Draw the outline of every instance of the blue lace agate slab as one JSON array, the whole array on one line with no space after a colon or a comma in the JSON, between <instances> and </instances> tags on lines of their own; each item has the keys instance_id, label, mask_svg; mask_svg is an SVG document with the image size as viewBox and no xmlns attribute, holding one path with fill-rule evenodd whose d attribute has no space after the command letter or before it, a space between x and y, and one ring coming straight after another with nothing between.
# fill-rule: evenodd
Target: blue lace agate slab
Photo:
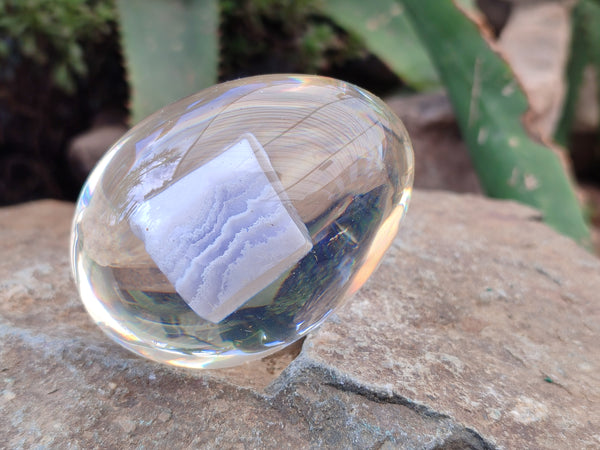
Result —
<instances>
[{"instance_id":1,"label":"blue lace agate slab","mask_svg":"<svg viewBox=\"0 0 600 450\"><path fill-rule=\"evenodd\" d=\"M144 242L147 252L175 288L177 292L200 317L213 322L219 322L298 262L313 246L306 227L287 201L287 208L281 197L285 195L280 183L270 181L266 172L276 176L265 150L254 140L254 149L248 137L240 140L222 153L139 205L129 219L134 234Z\"/></svg>"}]
</instances>

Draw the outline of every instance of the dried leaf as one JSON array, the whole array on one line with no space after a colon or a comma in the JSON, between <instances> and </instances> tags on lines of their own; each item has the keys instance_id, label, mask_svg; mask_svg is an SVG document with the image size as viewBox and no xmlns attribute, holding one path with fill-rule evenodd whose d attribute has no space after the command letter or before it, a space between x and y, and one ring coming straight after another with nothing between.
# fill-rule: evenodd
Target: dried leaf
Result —
<instances>
[{"instance_id":1,"label":"dried leaf","mask_svg":"<svg viewBox=\"0 0 600 450\"><path fill-rule=\"evenodd\" d=\"M561 163L560 157L551 148L533 140L522 119L528 110L527 98L507 63L493 50L476 25L472 22L451 2L437 2L435 8L420 0L401 0L407 13L432 58L446 87L464 137L467 142L473 163L486 193L493 197L514 199L530 205L542 211L545 221L559 231L586 246L590 247L590 234L574 191L572 181Z\"/></svg>"}]
</instances>

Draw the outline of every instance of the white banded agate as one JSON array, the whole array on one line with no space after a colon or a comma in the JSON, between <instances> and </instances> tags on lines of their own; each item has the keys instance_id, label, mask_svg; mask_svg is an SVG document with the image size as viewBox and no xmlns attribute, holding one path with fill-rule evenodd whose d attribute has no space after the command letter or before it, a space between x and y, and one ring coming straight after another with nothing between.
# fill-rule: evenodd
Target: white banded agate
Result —
<instances>
[{"instance_id":1,"label":"white banded agate","mask_svg":"<svg viewBox=\"0 0 600 450\"><path fill-rule=\"evenodd\" d=\"M208 162L188 174L156 195L141 203L129 219L133 233L143 241L147 252L187 304L202 318L216 323L222 320L304 257L313 246L308 231L286 199L282 188L271 183L266 172L276 176L262 147L254 139L254 150L248 137L239 141Z\"/></svg>"}]
</instances>

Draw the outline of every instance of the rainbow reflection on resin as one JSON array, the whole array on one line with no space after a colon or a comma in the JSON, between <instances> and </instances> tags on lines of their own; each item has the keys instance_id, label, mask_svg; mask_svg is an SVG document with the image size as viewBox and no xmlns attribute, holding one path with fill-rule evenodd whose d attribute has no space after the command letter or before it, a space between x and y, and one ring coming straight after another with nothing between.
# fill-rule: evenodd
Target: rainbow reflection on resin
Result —
<instances>
[{"instance_id":1,"label":"rainbow reflection on resin","mask_svg":"<svg viewBox=\"0 0 600 450\"><path fill-rule=\"evenodd\" d=\"M83 188L76 210L72 238L73 270L80 294L89 313L108 335L128 349L155 360L186 367L224 367L265 356L297 340L320 323L370 276L393 240L409 201L413 174L413 152L404 127L382 101L360 88L337 80L313 76L273 75L243 79L218 85L170 105L141 122L118 141L96 167Z\"/></svg>"}]
</instances>

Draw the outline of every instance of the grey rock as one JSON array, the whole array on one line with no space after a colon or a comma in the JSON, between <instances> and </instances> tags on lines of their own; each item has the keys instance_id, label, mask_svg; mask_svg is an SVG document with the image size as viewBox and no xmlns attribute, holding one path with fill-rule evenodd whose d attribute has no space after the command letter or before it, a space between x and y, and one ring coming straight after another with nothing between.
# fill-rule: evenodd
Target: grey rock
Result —
<instances>
[{"instance_id":1,"label":"grey rock","mask_svg":"<svg viewBox=\"0 0 600 450\"><path fill-rule=\"evenodd\" d=\"M77 136L69 143L67 155L72 175L77 181L82 183L99 160L106 152L128 129L124 124L116 123L100 124Z\"/></svg>"},{"instance_id":2,"label":"grey rock","mask_svg":"<svg viewBox=\"0 0 600 450\"><path fill-rule=\"evenodd\" d=\"M384 99L389 106L404 123L411 138L415 154L415 187L422 189L441 189L464 193L481 193L482 189L470 159L467 147L463 141L450 103L445 93L429 93L406 96L392 96Z\"/></svg>"},{"instance_id":3,"label":"grey rock","mask_svg":"<svg viewBox=\"0 0 600 450\"><path fill-rule=\"evenodd\" d=\"M600 261L540 223L537 211L511 203L437 192L416 192L405 225L375 275L332 319L298 345L262 361L228 370L193 372L161 366L134 356L105 337L86 315L71 280L67 244L73 205L45 200L0 210L0 305L0 435L6 448L281 448L597 448L600 444L600 356L596 346L600 335Z\"/></svg>"}]
</instances>

